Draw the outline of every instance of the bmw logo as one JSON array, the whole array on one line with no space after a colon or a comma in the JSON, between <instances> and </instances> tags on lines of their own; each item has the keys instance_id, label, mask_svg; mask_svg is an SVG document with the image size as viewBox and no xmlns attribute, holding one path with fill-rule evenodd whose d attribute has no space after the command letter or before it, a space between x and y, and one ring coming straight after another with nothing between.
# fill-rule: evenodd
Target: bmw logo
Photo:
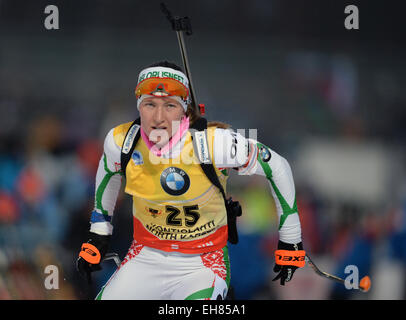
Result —
<instances>
[{"instance_id":1,"label":"bmw logo","mask_svg":"<svg viewBox=\"0 0 406 320\"><path fill-rule=\"evenodd\" d=\"M259 150L260 156L263 162L268 162L271 158L271 154L269 150L265 146L261 146Z\"/></svg>"},{"instance_id":2,"label":"bmw logo","mask_svg":"<svg viewBox=\"0 0 406 320\"><path fill-rule=\"evenodd\" d=\"M176 195L176 196L184 194L188 190L190 186L190 179L184 170L180 169L176 167L169 167L162 172L160 179L161 185L165 192L171 195Z\"/></svg>"}]
</instances>

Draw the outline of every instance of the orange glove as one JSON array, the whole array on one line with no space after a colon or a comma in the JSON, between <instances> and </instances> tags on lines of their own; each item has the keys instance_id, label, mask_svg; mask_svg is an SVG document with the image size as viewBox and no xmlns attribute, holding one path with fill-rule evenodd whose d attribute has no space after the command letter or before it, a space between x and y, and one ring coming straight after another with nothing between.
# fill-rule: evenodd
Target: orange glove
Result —
<instances>
[{"instance_id":1,"label":"orange glove","mask_svg":"<svg viewBox=\"0 0 406 320\"><path fill-rule=\"evenodd\" d=\"M305 266L305 252L303 248L302 242L295 244L290 244L283 242L279 240L278 245L278 250L275 251L275 265L273 269L274 272L279 272L277 276L271 281L275 281L280 279L280 284L283 285L291 280L296 269Z\"/></svg>"},{"instance_id":2,"label":"orange glove","mask_svg":"<svg viewBox=\"0 0 406 320\"><path fill-rule=\"evenodd\" d=\"M89 239L87 243L83 243L76 264L77 271L84 277L86 277L90 286L91 283L91 272L102 270L100 263L102 260L108 249L108 247L111 236L101 235L89 232Z\"/></svg>"}]
</instances>

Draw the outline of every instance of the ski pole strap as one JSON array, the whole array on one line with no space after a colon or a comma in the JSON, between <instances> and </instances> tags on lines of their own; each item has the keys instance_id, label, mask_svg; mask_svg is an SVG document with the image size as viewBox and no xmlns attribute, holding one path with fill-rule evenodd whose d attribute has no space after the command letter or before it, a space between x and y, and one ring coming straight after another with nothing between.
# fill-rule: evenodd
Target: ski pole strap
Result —
<instances>
[{"instance_id":1,"label":"ski pole strap","mask_svg":"<svg viewBox=\"0 0 406 320\"><path fill-rule=\"evenodd\" d=\"M275 253L275 263L279 265L284 265L295 266L300 268L305 266L305 257L306 255L305 250L299 250L295 251L291 250L276 250Z\"/></svg>"},{"instance_id":2,"label":"ski pole strap","mask_svg":"<svg viewBox=\"0 0 406 320\"><path fill-rule=\"evenodd\" d=\"M98 249L93 245L89 243L83 243L81 249L79 256L81 257L89 263L93 264L97 264L100 263L101 257L101 255Z\"/></svg>"}]
</instances>

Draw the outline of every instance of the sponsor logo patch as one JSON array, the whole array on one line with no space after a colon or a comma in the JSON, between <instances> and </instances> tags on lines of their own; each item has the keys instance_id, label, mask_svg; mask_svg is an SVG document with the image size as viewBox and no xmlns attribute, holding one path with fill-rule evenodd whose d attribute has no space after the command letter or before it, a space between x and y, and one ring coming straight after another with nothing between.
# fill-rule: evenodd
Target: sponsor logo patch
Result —
<instances>
[{"instance_id":1,"label":"sponsor logo patch","mask_svg":"<svg viewBox=\"0 0 406 320\"><path fill-rule=\"evenodd\" d=\"M190 179L184 170L180 169L176 167L169 167L162 172L160 179L161 185L165 192L171 195L175 195L176 196L184 194L188 190L190 186Z\"/></svg>"},{"instance_id":2,"label":"sponsor logo patch","mask_svg":"<svg viewBox=\"0 0 406 320\"><path fill-rule=\"evenodd\" d=\"M128 154L128 153L130 150L134 139L139 129L139 125L135 125L137 124L133 125L127 135L125 140L123 144L123 148L122 149L123 153Z\"/></svg>"},{"instance_id":3,"label":"sponsor logo patch","mask_svg":"<svg viewBox=\"0 0 406 320\"><path fill-rule=\"evenodd\" d=\"M154 218L156 218L156 217L161 215L163 211L147 207L145 207L145 209L148 215L150 215Z\"/></svg>"},{"instance_id":4,"label":"sponsor logo patch","mask_svg":"<svg viewBox=\"0 0 406 320\"><path fill-rule=\"evenodd\" d=\"M132 159L135 165L140 165L144 163L143 160L143 158L140 152L136 150L135 149L132 155Z\"/></svg>"},{"instance_id":5,"label":"sponsor logo patch","mask_svg":"<svg viewBox=\"0 0 406 320\"><path fill-rule=\"evenodd\" d=\"M261 146L259 149L259 154L263 162L268 162L271 158L271 154L269 150L265 146Z\"/></svg>"},{"instance_id":6,"label":"sponsor logo patch","mask_svg":"<svg viewBox=\"0 0 406 320\"><path fill-rule=\"evenodd\" d=\"M195 141L199 160L203 163L210 163L209 151L205 134L205 132L199 132L199 131L194 134L196 139Z\"/></svg>"}]
</instances>

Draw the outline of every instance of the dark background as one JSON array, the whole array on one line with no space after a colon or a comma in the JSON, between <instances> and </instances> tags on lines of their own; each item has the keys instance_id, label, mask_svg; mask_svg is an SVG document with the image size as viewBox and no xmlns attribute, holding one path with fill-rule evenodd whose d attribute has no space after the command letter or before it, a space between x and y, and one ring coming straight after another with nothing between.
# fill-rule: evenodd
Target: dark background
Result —
<instances>
[{"instance_id":1,"label":"dark background","mask_svg":"<svg viewBox=\"0 0 406 320\"><path fill-rule=\"evenodd\" d=\"M283 288L272 280L273 254L277 241L277 224L269 184L261 177L230 176L229 192L243 204L244 215L239 222L241 240L238 246L230 246L233 285L237 299L405 299L406 222L405 143L406 136L405 51L404 7L397 1L307 1L258 0L254 1L165 1L173 14L191 17L193 34L185 40L198 101L206 105L208 119L225 121L237 129L257 129L257 139L286 158L291 165L295 181L305 247L325 271L344 276L345 265L357 265L361 277L370 273L374 285L369 293L361 294L316 276L309 267L297 271L293 281ZM90 289L74 270L74 263L81 244L85 239L94 200L94 176L102 151L103 139L110 128L137 117L136 102L133 92L139 71L145 66L162 59L182 63L175 34L155 1L0 1L0 299L92 299L114 270L112 261L96 275L94 285ZM121 193L116 208L112 249L123 258L130 244L132 223L130 198ZM46 290L44 268L51 264L57 265L60 271L59 290ZM344 8L350 4L359 6L359 30L346 30ZM51 3L59 8L59 30L46 30L44 8Z\"/></svg>"}]
</instances>

